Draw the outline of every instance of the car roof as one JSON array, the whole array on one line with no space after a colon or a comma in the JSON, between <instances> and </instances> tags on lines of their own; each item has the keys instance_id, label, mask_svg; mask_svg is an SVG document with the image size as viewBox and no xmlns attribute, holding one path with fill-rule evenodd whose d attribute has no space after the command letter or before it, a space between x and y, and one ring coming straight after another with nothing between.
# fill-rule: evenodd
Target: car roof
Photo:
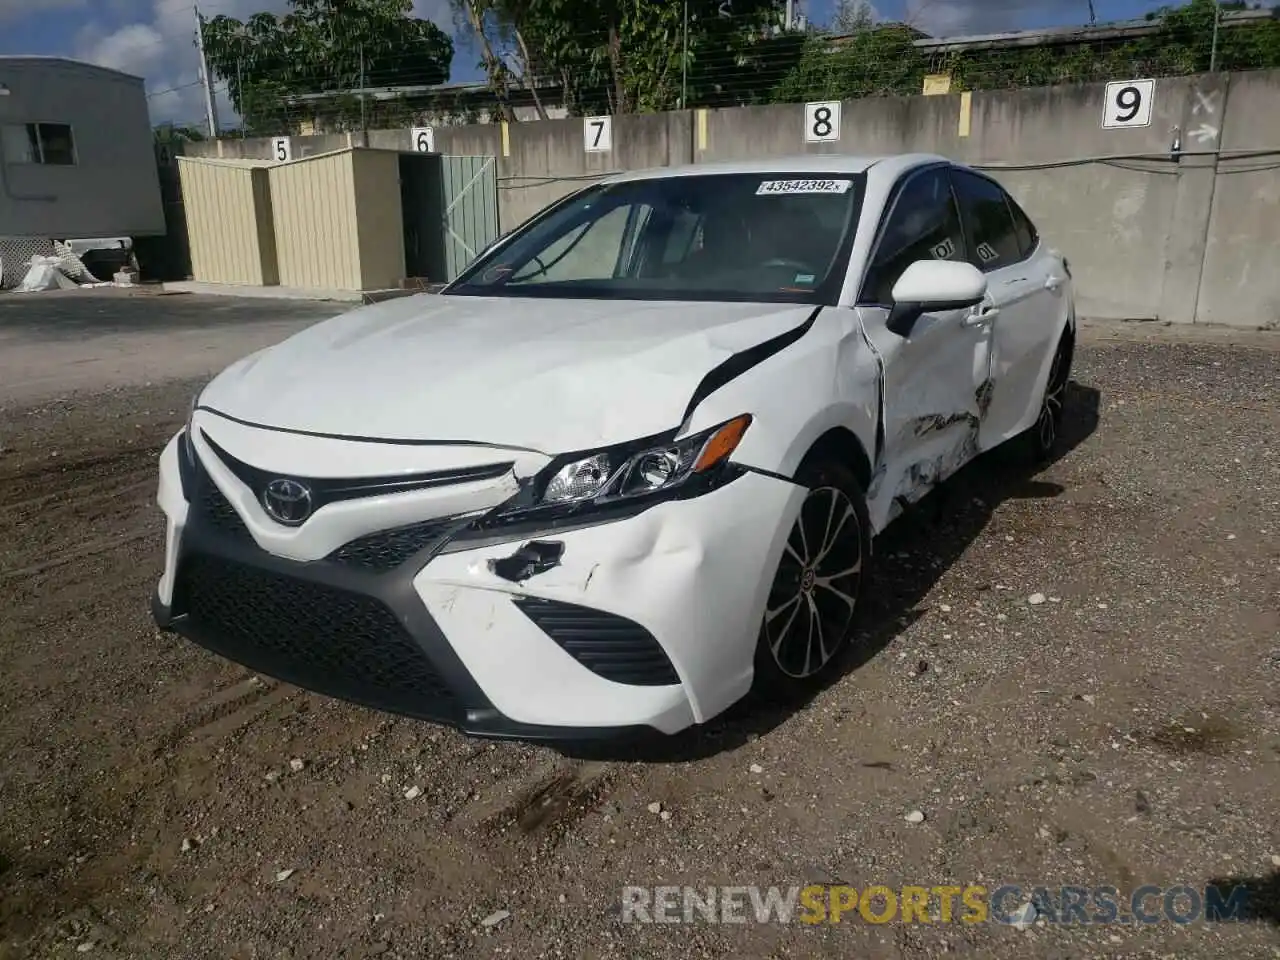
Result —
<instances>
[{"instance_id":1,"label":"car roof","mask_svg":"<svg viewBox=\"0 0 1280 960\"><path fill-rule=\"evenodd\" d=\"M904 153L881 155L860 155L804 154L744 161L719 161L668 167L659 167L615 173L602 178L602 182L615 183L638 180L722 174L820 174L829 176L866 174L875 179L896 180L902 173L917 167L938 163L955 164L948 158L940 155L921 153Z\"/></svg>"}]
</instances>

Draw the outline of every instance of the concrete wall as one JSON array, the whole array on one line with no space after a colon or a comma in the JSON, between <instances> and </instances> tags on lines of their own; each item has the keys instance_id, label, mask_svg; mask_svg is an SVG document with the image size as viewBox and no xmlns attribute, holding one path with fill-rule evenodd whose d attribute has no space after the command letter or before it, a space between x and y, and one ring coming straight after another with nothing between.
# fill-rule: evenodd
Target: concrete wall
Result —
<instances>
[{"instance_id":1,"label":"concrete wall","mask_svg":"<svg viewBox=\"0 0 1280 960\"><path fill-rule=\"evenodd\" d=\"M1149 125L1131 129L1103 129L1104 83L1016 91L847 101L842 106L841 140L824 144L805 144L803 104L613 117L611 153L586 152L582 119L439 128L435 146L443 153L498 156L501 229L507 232L552 201L612 170L812 153L872 154L907 151L935 152L987 169L1017 197L1048 239L1072 260L1082 313L1093 317L1280 326L1280 275L1274 253L1280 239L1280 71L1158 80ZM410 149L408 130L370 132L370 146ZM269 140L206 147L269 156ZM332 147L347 137L295 138L294 151Z\"/></svg>"},{"instance_id":2,"label":"concrete wall","mask_svg":"<svg viewBox=\"0 0 1280 960\"><path fill-rule=\"evenodd\" d=\"M158 235L166 231L146 96L142 79L85 64L52 58L0 57L0 82L9 92L0 97L0 126L10 127L16 136L27 123L71 124L76 157L74 166L21 162L14 156L0 156L0 236L79 238Z\"/></svg>"}]
</instances>

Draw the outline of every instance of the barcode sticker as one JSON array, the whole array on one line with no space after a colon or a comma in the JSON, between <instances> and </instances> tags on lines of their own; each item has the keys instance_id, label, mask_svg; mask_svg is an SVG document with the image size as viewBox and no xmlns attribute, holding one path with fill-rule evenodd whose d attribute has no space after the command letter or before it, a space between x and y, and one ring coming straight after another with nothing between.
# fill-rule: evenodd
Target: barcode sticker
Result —
<instances>
[{"instance_id":1,"label":"barcode sticker","mask_svg":"<svg viewBox=\"0 0 1280 960\"><path fill-rule=\"evenodd\" d=\"M847 179L810 179L806 180L775 180L763 181L756 190L756 195L789 194L844 194L852 187L852 181Z\"/></svg>"}]
</instances>

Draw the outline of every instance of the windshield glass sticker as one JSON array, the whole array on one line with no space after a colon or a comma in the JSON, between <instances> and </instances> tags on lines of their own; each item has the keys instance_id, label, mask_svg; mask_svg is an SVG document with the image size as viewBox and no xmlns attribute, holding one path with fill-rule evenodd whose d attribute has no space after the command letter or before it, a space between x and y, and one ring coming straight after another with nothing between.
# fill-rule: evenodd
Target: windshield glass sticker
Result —
<instances>
[{"instance_id":1,"label":"windshield glass sticker","mask_svg":"<svg viewBox=\"0 0 1280 960\"><path fill-rule=\"evenodd\" d=\"M810 285L815 282L815 275L811 274L796 274L793 282L797 284L805 284Z\"/></svg>"},{"instance_id":2,"label":"windshield glass sticker","mask_svg":"<svg viewBox=\"0 0 1280 960\"><path fill-rule=\"evenodd\" d=\"M826 179L810 179L806 180L770 180L761 182L755 195L844 194L852 187L852 181L847 179L836 180Z\"/></svg>"}]
</instances>

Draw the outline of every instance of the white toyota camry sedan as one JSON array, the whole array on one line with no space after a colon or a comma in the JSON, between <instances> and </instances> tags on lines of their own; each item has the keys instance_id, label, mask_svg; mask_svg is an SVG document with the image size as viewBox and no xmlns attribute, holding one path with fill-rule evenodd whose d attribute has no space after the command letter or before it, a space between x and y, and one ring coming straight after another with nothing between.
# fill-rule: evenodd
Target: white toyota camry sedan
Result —
<instances>
[{"instance_id":1,"label":"white toyota camry sedan","mask_svg":"<svg viewBox=\"0 0 1280 960\"><path fill-rule=\"evenodd\" d=\"M557 202L481 254L445 291L357 308L230 365L196 396L189 420L161 454L158 501L167 519L167 555L152 606L157 623L260 673L336 697L492 737L568 739L648 729L670 734L714 718L753 688L788 695L820 682L852 642L875 537L904 509L981 452L1012 442L1043 458L1055 448L1076 329L1070 268L996 181L937 155L899 155L875 158L817 156L626 173L603 180Z\"/></svg>"}]
</instances>

